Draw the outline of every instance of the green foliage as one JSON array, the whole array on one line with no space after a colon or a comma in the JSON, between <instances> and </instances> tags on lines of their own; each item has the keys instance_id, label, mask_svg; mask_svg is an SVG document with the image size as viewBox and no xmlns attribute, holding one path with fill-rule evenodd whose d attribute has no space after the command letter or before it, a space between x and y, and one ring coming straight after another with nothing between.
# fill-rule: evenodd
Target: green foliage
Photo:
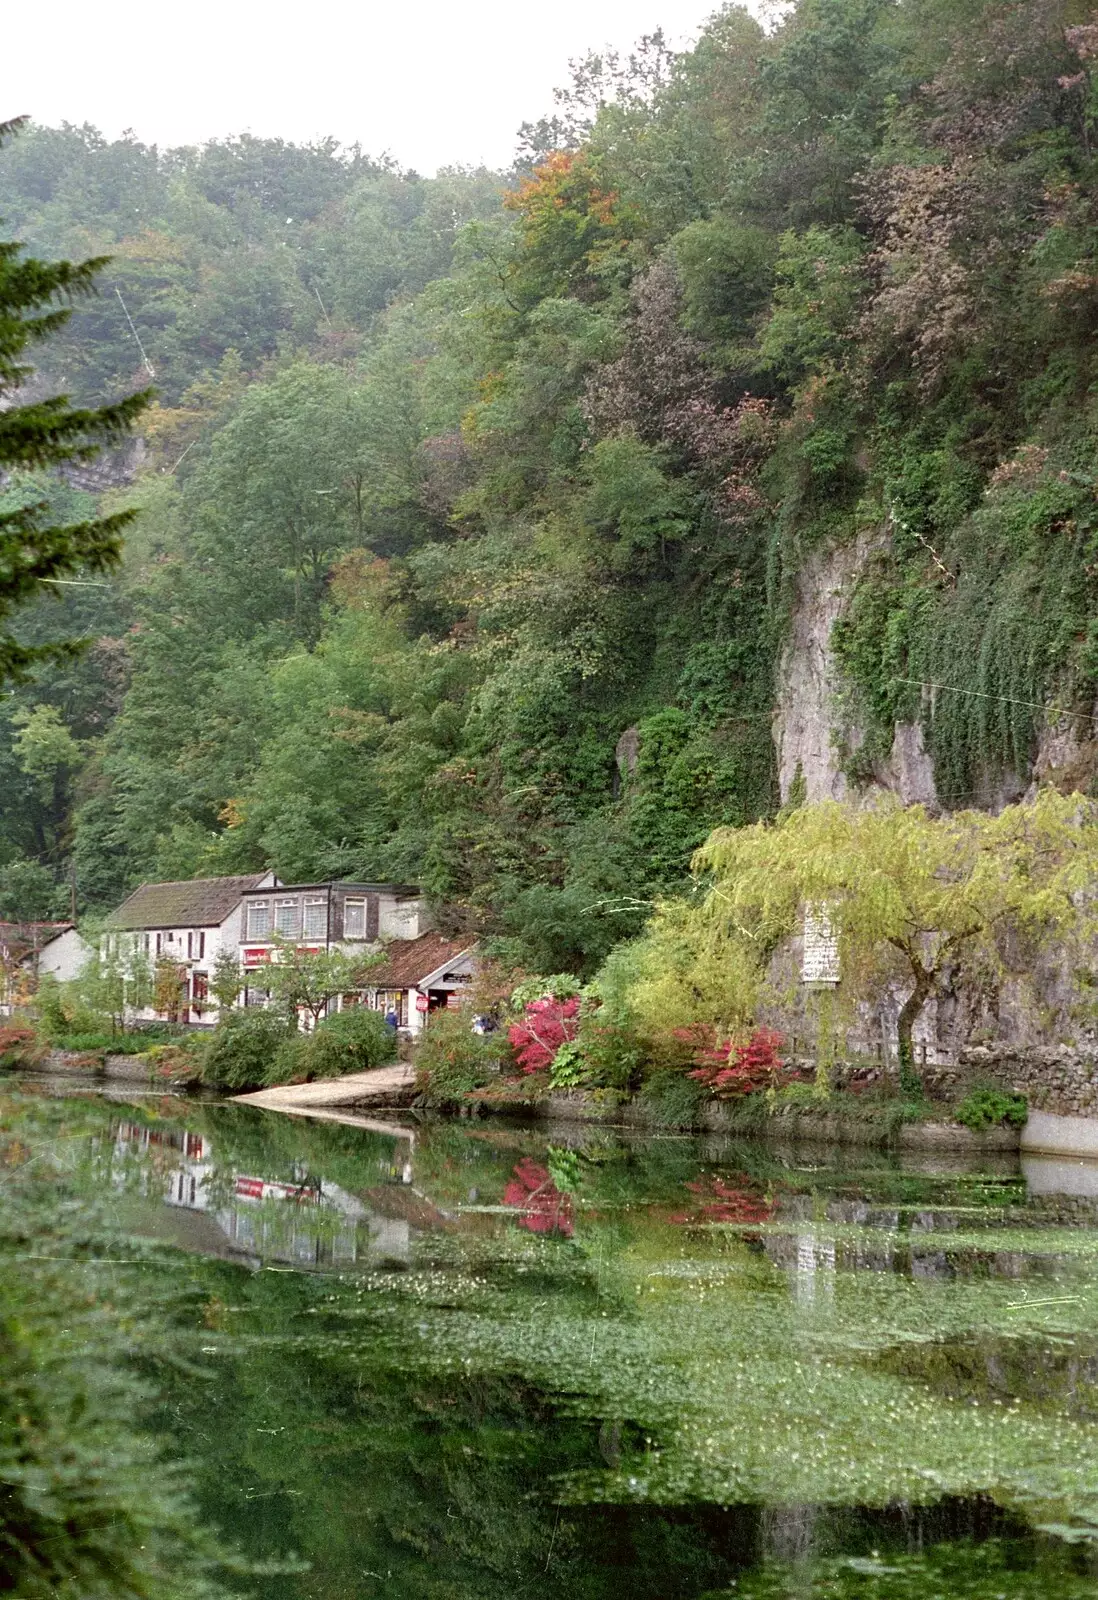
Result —
<instances>
[{"instance_id":1,"label":"green foliage","mask_svg":"<svg viewBox=\"0 0 1098 1600\"><path fill-rule=\"evenodd\" d=\"M676 235L671 246L682 281L686 325L697 334L726 346L742 358L755 324L767 306L773 283L776 250L773 235L761 227L740 224L719 213L707 219L693 222Z\"/></svg>"},{"instance_id":2,"label":"green foliage","mask_svg":"<svg viewBox=\"0 0 1098 1600\"><path fill-rule=\"evenodd\" d=\"M201 1522L181 1472L136 1424L150 1394L125 1359L136 1344L151 1349L159 1337L170 1295L159 1296L138 1290L113 1269L109 1294L88 1289L100 1271L99 1257L118 1258L122 1242L58 1149L70 1146L55 1115L7 1099L0 1110L0 1155L5 1176L5 1201L0 1228L0 1351L0 1480L4 1485L4 1511L0 1532L0 1588L30 1600L115 1600L153 1593L168 1600L217 1600L231 1591L219 1581L231 1562ZM40 1254L29 1262L26 1241L33 1229ZM136 1248L130 1240L124 1252L132 1260ZM76 1132L69 1117L64 1131ZM119 1340L120 1322L129 1333Z\"/></svg>"},{"instance_id":3,"label":"green foliage","mask_svg":"<svg viewBox=\"0 0 1098 1600\"><path fill-rule=\"evenodd\" d=\"M40 469L93 458L102 445L121 440L150 402L149 391L95 409L73 407L64 394L17 404L14 399L33 369L24 359L28 349L62 330L72 311L57 301L89 296L108 259L98 256L78 265L63 261L51 263L23 255L19 243L0 242L0 473ZM38 501L0 511L0 678L25 677L34 663L58 654L58 646L30 646L18 640L9 620L15 610L46 590L46 586L82 571L103 572L118 564L122 532L133 514L120 512L66 525L51 523L48 502ZM0 144L18 130L19 123L0 124ZM66 736L54 713L54 739Z\"/></svg>"},{"instance_id":4,"label":"green foliage","mask_svg":"<svg viewBox=\"0 0 1098 1600\"><path fill-rule=\"evenodd\" d=\"M341 995L362 988L371 967L382 963L384 956L375 952L364 952L351 955L338 948L311 950L284 941L276 946L274 957L264 973L265 982L274 1001L284 1014L294 1017L301 1011L308 1013L316 1024L329 1005Z\"/></svg>"},{"instance_id":5,"label":"green foliage","mask_svg":"<svg viewBox=\"0 0 1098 1600\"><path fill-rule=\"evenodd\" d=\"M955 1109L953 1114L956 1120L973 1131L980 1131L996 1126L1020 1127L1025 1124L1027 1117L1027 1103L1024 1095L1004 1092L990 1088L976 1088L971 1091Z\"/></svg>"},{"instance_id":6,"label":"green foliage","mask_svg":"<svg viewBox=\"0 0 1098 1600\"><path fill-rule=\"evenodd\" d=\"M857 1000L873 1000L891 980L906 990L897 1024L904 1091L918 1092L912 1044L914 1023L944 982L968 978L992 986L1005 975L1005 929L1031 951L1050 941L1086 937L1095 927L1086 886L1098 866L1098 826L1092 806L1045 789L1031 802L1008 807L995 816L968 810L934 820L921 808L885 801L859 809L830 802L788 810L772 824L716 831L694 858L696 870L705 876L693 906L664 905L640 948L629 999L651 1029L709 1023L733 1037L751 1021L764 992L781 999L781 981L770 959L796 933L808 911L827 921L837 945L841 976L838 1010L818 1012L820 1062L834 1046L828 1030L843 1029Z\"/></svg>"},{"instance_id":7,"label":"green foliage","mask_svg":"<svg viewBox=\"0 0 1098 1600\"><path fill-rule=\"evenodd\" d=\"M698 1126L702 1109L706 1099L706 1090L683 1072L657 1071L647 1078L640 1093L639 1103L657 1126L689 1128Z\"/></svg>"},{"instance_id":8,"label":"green foliage","mask_svg":"<svg viewBox=\"0 0 1098 1600\"><path fill-rule=\"evenodd\" d=\"M580 1041L577 1039L564 1041L556 1051L550 1069L550 1087L555 1090L579 1087L587 1082L589 1074L589 1064L587 1055Z\"/></svg>"},{"instance_id":9,"label":"green foliage","mask_svg":"<svg viewBox=\"0 0 1098 1600\"><path fill-rule=\"evenodd\" d=\"M519 1015L531 1002L547 997L557 1000L567 1000L581 994L581 986L571 974L564 972L545 977L536 976L524 979L512 992L509 1003L512 1011Z\"/></svg>"},{"instance_id":10,"label":"green foliage","mask_svg":"<svg viewBox=\"0 0 1098 1600\"><path fill-rule=\"evenodd\" d=\"M67 909L64 889L57 884L52 873L42 863L27 859L17 859L0 868L0 919L15 921L30 921L49 920Z\"/></svg>"},{"instance_id":11,"label":"green foliage","mask_svg":"<svg viewBox=\"0 0 1098 1600\"><path fill-rule=\"evenodd\" d=\"M276 1056L284 1042L296 1033L296 1025L288 1020L283 1011L256 1007L231 1011L220 1019L213 1033L203 1066L203 1080L212 1087L237 1091L259 1088L269 1084Z\"/></svg>"},{"instance_id":12,"label":"green foliage","mask_svg":"<svg viewBox=\"0 0 1098 1600\"><path fill-rule=\"evenodd\" d=\"M839 364L861 300L861 285L858 267L865 247L853 228L829 229L811 227L802 236L792 231L782 235L776 267L776 282L771 313L758 343L762 364L791 389Z\"/></svg>"},{"instance_id":13,"label":"green foliage","mask_svg":"<svg viewBox=\"0 0 1098 1600\"><path fill-rule=\"evenodd\" d=\"M307 1065L311 1076L320 1078L363 1071L390 1063L396 1058L396 1041L394 1030L387 1025L381 1013L363 1006L354 1006L325 1017L308 1040Z\"/></svg>"},{"instance_id":14,"label":"green foliage","mask_svg":"<svg viewBox=\"0 0 1098 1600\"><path fill-rule=\"evenodd\" d=\"M490 1084L506 1068L513 1068L510 1046L505 1029L483 1035L473 1032L471 1017L463 1010L435 1012L417 1045L415 1059L418 1089L425 1105L443 1107L458 1105L466 1094Z\"/></svg>"},{"instance_id":15,"label":"green foliage","mask_svg":"<svg viewBox=\"0 0 1098 1600\"><path fill-rule=\"evenodd\" d=\"M217 1002L220 1009L227 1010L235 1006L242 990L243 984L240 962L237 952L233 950L220 950L215 960L209 982L209 992Z\"/></svg>"}]
</instances>

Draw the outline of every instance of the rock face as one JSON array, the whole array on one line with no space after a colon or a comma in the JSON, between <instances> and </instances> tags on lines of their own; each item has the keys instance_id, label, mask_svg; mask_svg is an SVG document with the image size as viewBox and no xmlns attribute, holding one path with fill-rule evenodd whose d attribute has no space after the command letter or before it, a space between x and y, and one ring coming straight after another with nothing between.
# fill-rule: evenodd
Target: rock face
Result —
<instances>
[{"instance_id":1,"label":"rock face","mask_svg":"<svg viewBox=\"0 0 1098 1600\"><path fill-rule=\"evenodd\" d=\"M805 801L843 800L876 790L892 791L905 804L922 804L935 811L941 806L921 723L897 723L888 760L874 763L871 781L863 786L853 785L843 768L844 760L857 753L865 739L832 651L832 633L851 596L861 570L880 545L880 536L870 534L851 542L817 550L804 562L798 576L787 642L779 664L774 728L782 802L799 793ZM1066 712L1050 707L1039 730L1037 749L1030 772L986 772L973 801L992 812L1035 792L1040 784L1052 784L1063 792L1088 791L1098 778L1098 700L1085 712Z\"/></svg>"},{"instance_id":2,"label":"rock face","mask_svg":"<svg viewBox=\"0 0 1098 1600\"><path fill-rule=\"evenodd\" d=\"M615 761L620 780L623 784L632 776L638 761L640 745L640 732L635 725L623 731L615 748Z\"/></svg>"},{"instance_id":3,"label":"rock face","mask_svg":"<svg viewBox=\"0 0 1098 1600\"><path fill-rule=\"evenodd\" d=\"M803 784L803 798L809 802L850 799L854 791L843 767L843 758L857 752L864 741L864 731L857 723L831 646L832 631L848 602L862 568L881 543L877 535L867 535L856 541L815 552L802 566L798 578L788 641L780 661L778 680L778 708L774 729L778 758L781 797L784 803ZM870 789L885 789L897 794L905 804L922 803L935 810L938 804L933 767L920 723L898 723L888 761L875 767Z\"/></svg>"},{"instance_id":4,"label":"rock face","mask_svg":"<svg viewBox=\"0 0 1098 1600\"><path fill-rule=\"evenodd\" d=\"M1073 982L1073 969L1094 970L1098 957L1094 952L1049 952L1012 964L1014 971L993 993L965 992L960 986L928 1005L916 1028L916 1053L928 1076L946 1090L979 1080L1026 1093L1033 1106L1062 1115L1098 1116L1098 992ZM933 765L920 723L897 723L887 760L875 762L868 782L855 785L843 770L843 761L861 750L865 738L833 653L831 637L865 565L879 547L879 536L867 535L858 540L814 552L802 565L795 593L788 640L779 665L778 706L774 726L782 801L797 797L809 802L855 799L887 790L906 803L940 809ZM1087 714L1048 712L1030 773L988 773L975 802L994 811L1049 782L1066 792L1089 787L1098 775L1098 701ZM775 958L775 990L797 998L766 1019L784 1032L796 1051L814 1054L818 1018L800 983L801 941L797 939ZM874 1007L859 1008L846 1041L850 1052L894 1070L897 1015L907 991L901 983L885 988Z\"/></svg>"},{"instance_id":5,"label":"rock face","mask_svg":"<svg viewBox=\"0 0 1098 1600\"><path fill-rule=\"evenodd\" d=\"M1051 711L1046 716L1039 733L1038 746L1032 776L1031 793L1039 784L1051 784L1065 792L1088 789L1098 774L1098 701L1090 709L1089 715L1059 715Z\"/></svg>"},{"instance_id":6,"label":"rock face","mask_svg":"<svg viewBox=\"0 0 1098 1600\"><path fill-rule=\"evenodd\" d=\"M831 634L868 552L864 542L814 552L803 565L798 577L789 637L779 665L778 706L774 730L777 747L781 799L784 803L801 781L806 802L846 799L850 787L840 765L839 742L841 736L839 706L841 683L831 648Z\"/></svg>"},{"instance_id":7,"label":"rock face","mask_svg":"<svg viewBox=\"0 0 1098 1600\"><path fill-rule=\"evenodd\" d=\"M905 805L922 804L933 811L939 807L932 758L926 749L923 729L921 723L896 723L893 744L885 776L885 786L897 794Z\"/></svg>"}]
</instances>

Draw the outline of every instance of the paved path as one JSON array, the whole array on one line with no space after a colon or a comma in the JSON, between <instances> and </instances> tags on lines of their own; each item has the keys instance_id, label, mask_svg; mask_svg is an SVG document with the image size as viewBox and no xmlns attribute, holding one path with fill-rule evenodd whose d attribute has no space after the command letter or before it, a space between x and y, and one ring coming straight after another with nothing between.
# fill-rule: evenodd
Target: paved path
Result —
<instances>
[{"instance_id":1,"label":"paved path","mask_svg":"<svg viewBox=\"0 0 1098 1600\"><path fill-rule=\"evenodd\" d=\"M349 1074L339 1078L293 1085L283 1085L232 1097L238 1102L275 1110L304 1112L341 1107L374 1107L406 1105L413 1096L415 1084L415 1070L410 1064L402 1063L361 1073Z\"/></svg>"}]
</instances>

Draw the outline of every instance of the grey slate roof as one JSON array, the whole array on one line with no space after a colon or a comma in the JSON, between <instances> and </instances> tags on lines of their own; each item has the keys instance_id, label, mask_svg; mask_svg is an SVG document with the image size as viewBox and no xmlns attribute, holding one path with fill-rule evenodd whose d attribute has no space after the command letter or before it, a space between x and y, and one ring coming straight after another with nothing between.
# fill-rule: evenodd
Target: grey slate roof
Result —
<instances>
[{"instance_id":1,"label":"grey slate roof","mask_svg":"<svg viewBox=\"0 0 1098 1600\"><path fill-rule=\"evenodd\" d=\"M249 876L222 877L173 882L143 884L115 911L106 919L105 926L110 929L131 930L212 927L220 924L234 909L244 892L256 888L266 874L254 874Z\"/></svg>"}]
</instances>

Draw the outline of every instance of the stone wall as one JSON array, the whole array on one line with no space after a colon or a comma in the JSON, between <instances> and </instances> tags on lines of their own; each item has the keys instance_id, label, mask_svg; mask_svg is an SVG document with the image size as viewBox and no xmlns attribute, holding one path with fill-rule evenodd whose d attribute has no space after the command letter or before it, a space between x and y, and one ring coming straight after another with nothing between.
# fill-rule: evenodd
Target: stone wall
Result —
<instances>
[{"instance_id":1,"label":"stone wall","mask_svg":"<svg viewBox=\"0 0 1098 1600\"><path fill-rule=\"evenodd\" d=\"M962 1098L974 1084L978 1083L1025 1095L1031 1108L1062 1116L1098 1117L1098 1048L1065 1045L1019 1048L1006 1041L966 1048L953 1065L936 1065L927 1069L924 1075L931 1093L942 1098Z\"/></svg>"}]
</instances>

